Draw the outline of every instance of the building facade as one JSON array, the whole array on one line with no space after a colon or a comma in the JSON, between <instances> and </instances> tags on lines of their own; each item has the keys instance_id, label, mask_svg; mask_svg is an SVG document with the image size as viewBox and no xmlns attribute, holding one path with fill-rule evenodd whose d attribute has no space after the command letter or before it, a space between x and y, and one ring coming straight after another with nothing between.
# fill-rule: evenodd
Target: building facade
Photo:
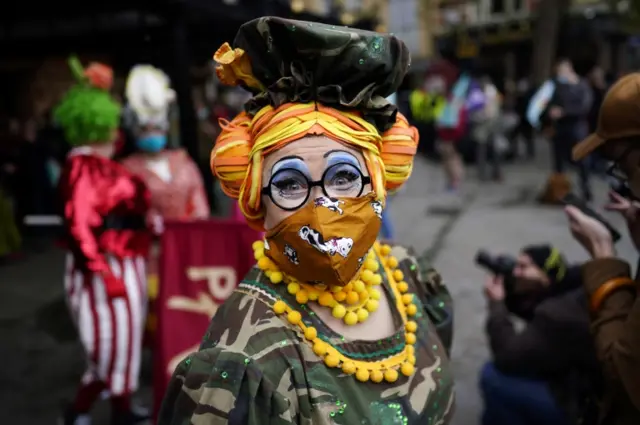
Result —
<instances>
[{"instance_id":1,"label":"building facade","mask_svg":"<svg viewBox=\"0 0 640 425\"><path fill-rule=\"evenodd\" d=\"M441 30L439 37L439 49L452 51L457 58L474 58L481 69L490 69L502 79L514 81L519 78L528 77L535 64L532 60L539 15L542 11L542 0L442 0L440 6ZM622 29L620 19L629 8L629 0L623 0L616 3L609 0L571 0L566 11L560 18L557 40L551 45L550 55L571 57L583 73L594 65L601 65L605 70L618 72L626 68L625 60L627 53L626 42L629 32ZM560 6L559 0L551 6ZM581 43L574 43L578 38Z\"/></svg>"}]
</instances>

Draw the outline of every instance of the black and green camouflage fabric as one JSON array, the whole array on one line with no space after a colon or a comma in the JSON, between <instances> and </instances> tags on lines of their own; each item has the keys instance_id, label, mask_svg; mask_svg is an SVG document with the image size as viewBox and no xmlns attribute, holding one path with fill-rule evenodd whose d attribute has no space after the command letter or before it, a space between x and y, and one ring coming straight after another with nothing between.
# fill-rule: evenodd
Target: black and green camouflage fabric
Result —
<instances>
[{"instance_id":1,"label":"black and green camouflage fabric","mask_svg":"<svg viewBox=\"0 0 640 425\"><path fill-rule=\"evenodd\" d=\"M200 351L190 356L179 365L173 376L159 414L158 425L401 425L443 425L448 423L453 413L454 397L452 377L447 353L450 347L443 344L443 339L450 341L452 318L451 299L438 274L432 270L425 274L427 282L416 280L421 274L416 260L403 247L395 246L391 254L397 258L412 292L417 294L419 311L415 319L418 324L415 373L409 377L402 376L394 383L359 382L353 375L346 375L340 369L328 368L305 341L297 328L274 314L271 306L279 299L296 306L295 298L286 291L286 285L272 285L258 268L252 270L234 293L217 312L203 340ZM300 307L305 324L316 327L320 336L346 355L364 360L379 361L404 349L403 330L396 311L397 333L391 337L378 341L350 341L333 332L310 309ZM386 278L382 285L393 302Z\"/></svg>"},{"instance_id":2,"label":"black and green camouflage fabric","mask_svg":"<svg viewBox=\"0 0 640 425\"><path fill-rule=\"evenodd\" d=\"M263 107L270 104L276 107L288 102L301 103L316 102L340 109L355 109L361 111L364 117L382 132L394 125L397 108L384 99L398 90L410 66L410 56L407 46L395 36L345 27L293 20L277 17L262 17L244 24L240 29L232 46L243 49L249 57L254 76L266 89L265 93L253 90L254 97L244 106L248 113L253 116Z\"/></svg>"}]
</instances>

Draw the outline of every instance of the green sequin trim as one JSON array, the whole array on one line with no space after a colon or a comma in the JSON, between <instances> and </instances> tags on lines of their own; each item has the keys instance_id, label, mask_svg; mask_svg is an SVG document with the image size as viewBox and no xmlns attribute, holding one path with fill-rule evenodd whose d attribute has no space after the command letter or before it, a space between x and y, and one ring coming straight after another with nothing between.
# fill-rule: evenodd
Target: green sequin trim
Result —
<instances>
[{"instance_id":1,"label":"green sequin trim","mask_svg":"<svg viewBox=\"0 0 640 425\"><path fill-rule=\"evenodd\" d=\"M318 333L318 338L329 344L341 354L356 359L366 359L378 357L386 357L394 355L404 350L406 343L404 340L390 348L385 350L381 350L370 353L355 353L347 351L337 346L335 346L331 343L331 339L325 335ZM287 304L290 308L295 309L295 307L290 304L285 300L280 298L279 294L271 288L257 281L250 281L244 280L240 283L251 286L269 293L272 296L279 299ZM389 340L396 339L395 337L390 337Z\"/></svg>"}]
</instances>

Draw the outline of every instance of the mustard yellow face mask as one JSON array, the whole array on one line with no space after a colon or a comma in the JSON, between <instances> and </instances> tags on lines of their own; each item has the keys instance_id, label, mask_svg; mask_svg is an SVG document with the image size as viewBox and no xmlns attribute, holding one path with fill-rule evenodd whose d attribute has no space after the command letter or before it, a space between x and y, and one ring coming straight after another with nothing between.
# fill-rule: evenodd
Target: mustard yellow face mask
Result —
<instances>
[{"instance_id":1,"label":"mustard yellow face mask","mask_svg":"<svg viewBox=\"0 0 640 425\"><path fill-rule=\"evenodd\" d=\"M343 286L348 284L360 267L367 253L375 242L381 225L382 203L377 201L374 192L358 198L338 198L320 197L309 203L266 233L265 254L275 262L283 272L302 282L332 286Z\"/></svg>"}]
</instances>

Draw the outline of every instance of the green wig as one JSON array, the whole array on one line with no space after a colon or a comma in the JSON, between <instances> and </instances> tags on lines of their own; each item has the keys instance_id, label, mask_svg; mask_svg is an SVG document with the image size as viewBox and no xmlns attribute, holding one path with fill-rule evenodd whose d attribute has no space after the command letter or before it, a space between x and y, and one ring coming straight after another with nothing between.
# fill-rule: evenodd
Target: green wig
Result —
<instances>
[{"instance_id":1,"label":"green wig","mask_svg":"<svg viewBox=\"0 0 640 425\"><path fill-rule=\"evenodd\" d=\"M106 87L101 88L92 83L77 58L73 57L68 62L78 82L64 96L61 102L54 111L54 118L63 130L67 141L74 146L110 141L113 137L113 131L119 127L121 107L110 95Z\"/></svg>"}]
</instances>

